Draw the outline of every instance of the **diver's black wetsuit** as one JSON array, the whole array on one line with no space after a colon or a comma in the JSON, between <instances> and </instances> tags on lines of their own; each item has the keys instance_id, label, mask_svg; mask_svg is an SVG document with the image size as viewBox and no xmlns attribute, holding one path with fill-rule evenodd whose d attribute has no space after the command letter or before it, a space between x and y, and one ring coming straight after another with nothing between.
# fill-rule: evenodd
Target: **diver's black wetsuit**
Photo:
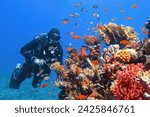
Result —
<instances>
[{"instance_id":1,"label":"diver's black wetsuit","mask_svg":"<svg viewBox=\"0 0 150 117\"><path fill-rule=\"evenodd\" d=\"M57 61L61 63L62 64L63 60L62 62L63 51L61 45L59 41L49 41L49 37L48 34L42 34L38 36L33 40L27 44L23 47L22 47L20 52L25 58L25 63L23 65L18 77L14 80L12 77L10 83L10 88L13 88L18 89L20 85L27 77L31 77L33 72L33 80L32 84L34 88L37 88L40 84L44 77L48 77L50 72L49 65L47 64L51 64ZM42 59L47 63L41 68L33 63L34 58ZM43 70L43 71L41 74L40 71Z\"/></svg>"}]
</instances>

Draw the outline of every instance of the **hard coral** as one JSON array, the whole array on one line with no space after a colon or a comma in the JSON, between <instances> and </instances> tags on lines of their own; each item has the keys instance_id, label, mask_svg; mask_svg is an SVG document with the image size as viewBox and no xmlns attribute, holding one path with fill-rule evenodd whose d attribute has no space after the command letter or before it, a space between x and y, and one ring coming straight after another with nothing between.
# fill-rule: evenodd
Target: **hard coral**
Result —
<instances>
[{"instance_id":1,"label":"hard coral","mask_svg":"<svg viewBox=\"0 0 150 117\"><path fill-rule=\"evenodd\" d=\"M103 42L109 45L116 44L120 44L120 42L122 39L125 40L129 40L127 41L133 40L137 40L138 36L138 35L134 30L134 29L130 27L126 27L122 25L119 26L119 25L112 23L110 23L107 25L101 26L103 25L98 26L99 36L101 36L103 41L105 41Z\"/></svg>"},{"instance_id":2,"label":"hard coral","mask_svg":"<svg viewBox=\"0 0 150 117\"><path fill-rule=\"evenodd\" d=\"M115 58L119 61L123 63L129 63L131 59L131 55L129 51L125 50L120 50L120 52L119 50L115 56Z\"/></svg>"}]
</instances>

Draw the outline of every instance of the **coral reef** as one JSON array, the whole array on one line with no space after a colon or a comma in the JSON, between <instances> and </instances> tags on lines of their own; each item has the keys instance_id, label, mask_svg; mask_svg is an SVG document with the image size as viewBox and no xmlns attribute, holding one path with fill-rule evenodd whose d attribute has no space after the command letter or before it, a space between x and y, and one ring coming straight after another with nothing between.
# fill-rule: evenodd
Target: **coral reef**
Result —
<instances>
[{"instance_id":1,"label":"coral reef","mask_svg":"<svg viewBox=\"0 0 150 117\"><path fill-rule=\"evenodd\" d=\"M49 67L59 73L57 81L55 81L55 86L61 89L59 95L59 99L66 100L89 100L116 99L123 100L123 99L127 100L150 99L150 93L150 39L148 38L144 39L144 41L138 41L138 34L131 27L109 23L108 25L98 25L97 28L98 32L98 36L85 36L84 39L85 45L81 46L80 51L74 48L68 48L68 56L65 60L66 66L62 66L58 63L54 63ZM102 42L108 45L108 47L103 49L102 54L100 51Z\"/></svg>"}]
</instances>

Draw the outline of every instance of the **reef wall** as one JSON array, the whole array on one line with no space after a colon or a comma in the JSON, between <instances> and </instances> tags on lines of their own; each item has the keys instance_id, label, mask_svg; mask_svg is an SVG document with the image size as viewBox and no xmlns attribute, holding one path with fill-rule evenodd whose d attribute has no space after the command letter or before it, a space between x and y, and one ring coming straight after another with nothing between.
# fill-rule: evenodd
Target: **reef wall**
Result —
<instances>
[{"instance_id":1,"label":"reef wall","mask_svg":"<svg viewBox=\"0 0 150 117\"><path fill-rule=\"evenodd\" d=\"M50 68L57 71L59 74L57 81L55 82L55 86L59 87L61 90L59 95L59 99L66 100L113 100L117 99L122 100L131 100L146 99L150 99L150 38L146 38L142 40L138 41L138 34L134 30L134 29L128 26L119 25L112 23L105 25L98 25L97 30L98 36L96 37L92 35L86 35L84 38L85 45L80 48L80 52L73 48L68 48L68 57L65 61L65 67L61 65L57 62L51 65ZM100 53L102 43L107 44L107 48L104 48L102 53Z\"/></svg>"}]
</instances>

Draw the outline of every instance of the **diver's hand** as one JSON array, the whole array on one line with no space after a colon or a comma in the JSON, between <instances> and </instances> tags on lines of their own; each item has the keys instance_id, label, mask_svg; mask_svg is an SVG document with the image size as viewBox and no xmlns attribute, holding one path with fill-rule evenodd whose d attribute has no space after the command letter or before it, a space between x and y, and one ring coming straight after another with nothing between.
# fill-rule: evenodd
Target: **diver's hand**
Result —
<instances>
[{"instance_id":1,"label":"diver's hand","mask_svg":"<svg viewBox=\"0 0 150 117\"><path fill-rule=\"evenodd\" d=\"M34 60L34 64L38 65L40 67L44 66L46 63L43 59L39 59L35 58Z\"/></svg>"}]
</instances>

